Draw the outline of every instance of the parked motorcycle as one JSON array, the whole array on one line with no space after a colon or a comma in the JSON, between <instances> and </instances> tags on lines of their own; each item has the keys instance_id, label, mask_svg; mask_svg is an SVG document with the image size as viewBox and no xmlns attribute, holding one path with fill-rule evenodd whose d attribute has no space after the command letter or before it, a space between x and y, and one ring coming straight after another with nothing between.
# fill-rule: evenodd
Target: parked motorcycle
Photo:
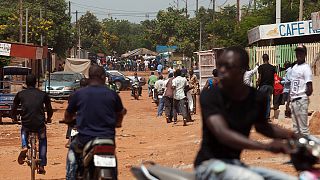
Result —
<instances>
[{"instance_id":1,"label":"parked motorcycle","mask_svg":"<svg viewBox=\"0 0 320 180\"><path fill-rule=\"evenodd\" d=\"M296 140L292 140L288 141L288 146L293 149L293 153L290 154L291 160L295 168L299 173L299 179L308 180L318 180L320 177L320 169L314 168L314 165L319 162L320 156L320 140L312 135L307 137L303 137ZM185 172L180 170L161 166L156 164L152 162L148 162L138 167L132 167L131 171L135 177L139 180L195 180L196 178L195 172Z\"/></svg>"}]
</instances>

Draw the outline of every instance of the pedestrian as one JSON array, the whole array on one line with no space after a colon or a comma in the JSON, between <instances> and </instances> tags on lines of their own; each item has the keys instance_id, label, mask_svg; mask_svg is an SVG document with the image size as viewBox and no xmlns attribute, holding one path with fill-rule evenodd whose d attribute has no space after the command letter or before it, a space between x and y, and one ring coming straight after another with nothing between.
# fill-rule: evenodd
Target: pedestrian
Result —
<instances>
[{"instance_id":1,"label":"pedestrian","mask_svg":"<svg viewBox=\"0 0 320 180\"><path fill-rule=\"evenodd\" d=\"M189 72L189 76L188 80L189 80L190 93L192 98L189 101L190 112L193 112L191 113L196 114L196 96L198 92L199 84L198 78L197 77L194 73L193 69L192 68Z\"/></svg>"},{"instance_id":2,"label":"pedestrian","mask_svg":"<svg viewBox=\"0 0 320 180\"><path fill-rule=\"evenodd\" d=\"M182 74L180 69L177 69L175 73L175 77L172 82L172 87L174 90L174 97L173 95L174 101L174 107L173 111L174 115L174 122L176 125L177 121L177 109L182 114L183 118L183 126L186 126L187 124L188 114L187 107L185 101L186 96L185 93L186 86L188 86L188 83L186 78L181 76L183 75Z\"/></svg>"},{"instance_id":3,"label":"pedestrian","mask_svg":"<svg viewBox=\"0 0 320 180\"><path fill-rule=\"evenodd\" d=\"M170 66L168 69L168 74L173 74L175 71L176 70L172 67L174 66Z\"/></svg>"},{"instance_id":4,"label":"pedestrian","mask_svg":"<svg viewBox=\"0 0 320 180\"><path fill-rule=\"evenodd\" d=\"M149 66L149 62L150 64L149 60L144 60L145 70L146 72L149 68L148 69Z\"/></svg>"},{"instance_id":5,"label":"pedestrian","mask_svg":"<svg viewBox=\"0 0 320 180\"><path fill-rule=\"evenodd\" d=\"M157 70L159 75L161 75L163 70L163 67L161 63L160 62L157 66Z\"/></svg>"},{"instance_id":6,"label":"pedestrian","mask_svg":"<svg viewBox=\"0 0 320 180\"><path fill-rule=\"evenodd\" d=\"M187 76L188 72L187 68L184 67L186 66L182 66L181 70L181 74L185 76Z\"/></svg>"},{"instance_id":7,"label":"pedestrian","mask_svg":"<svg viewBox=\"0 0 320 180\"><path fill-rule=\"evenodd\" d=\"M253 83L252 79L254 75L258 72L259 65L257 62L256 65L252 70L249 69L245 72L244 77L244 83L249 86L252 87L253 87Z\"/></svg>"},{"instance_id":8,"label":"pedestrian","mask_svg":"<svg viewBox=\"0 0 320 180\"><path fill-rule=\"evenodd\" d=\"M259 74L258 82L259 90L260 91L265 94L266 94L268 98L267 101L268 102L267 107L266 118L270 120L270 112L271 106L270 108L271 97L273 93L274 85L274 75L276 72L276 70L274 66L270 64L269 63L269 57L266 53L262 56L263 60L263 64L259 66L258 70Z\"/></svg>"},{"instance_id":9,"label":"pedestrian","mask_svg":"<svg viewBox=\"0 0 320 180\"><path fill-rule=\"evenodd\" d=\"M163 97L164 91L164 82L163 77L164 76L160 75L158 80L156 82L154 86L155 94L155 95L158 99L159 104L158 106L158 110L157 117L161 117L164 109L164 101Z\"/></svg>"},{"instance_id":10,"label":"pedestrian","mask_svg":"<svg viewBox=\"0 0 320 180\"><path fill-rule=\"evenodd\" d=\"M274 75L274 83L273 100L273 108L275 112L279 109L279 107L282 103L282 101L283 87L281 83L281 79L277 74L276 72ZM275 116L276 118L276 113Z\"/></svg>"},{"instance_id":11,"label":"pedestrian","mask_svg":"<svg viewBox=\"0 0 320 180\"><path fill-rule=\"evenodd\" d=\"M283 98L282 96L283 103L286 107L285 112L285 117L291 118L290 100L290 94L291 78L292 64L290 62L286 62L284 65L286 73L284 78L282 79L281 83L282 83L284 87L283 92Z\"/></svg>"},{"instance_id":12,"label":"pedestrian","mask_svg":"<svg viewBox=\"0 0 320 180\"><path fill-rule=\"evenodd\" d=\"M205 87L204 85L203 89L211 89L218 85L219 81L218 73L217 69L213 69L212 73L213 77L208 79L206 82Z\"/></svg>"},{"instance_id":13,"label":"pedestrian","mask_svg":"<svg viewBox=\"0 0 320 180\"><path fill-rule=\"evenodd\" d=\"M163 98L164 98L165 111L166 119L167 123L171 123L172 122L173 114L173 95L174 91L172 87L172 82L174 78L173 76L174 76L173 74L169 74L168 79L164 81L164 88L165 86L164 94Z\"/></svg>"},{"instance_id":14,"label":"pedestrian","mask_svg":"<svg viewBox=\"0 0 320 180\"><path fill-rule=\"evenodd\" d=\"M305 61L307 53L307 48L303 45L298 45L295 50L297 59L296 63L293 67L291 73L291 89L290 93L291 103L291 108L293 124L293 128L296 133L301 133L305 135L309 135L308 120L308 109L309 99L308 97L312 94L313 90L312 79L312 72L310 67Z\"/></svg>"}]
</instances>

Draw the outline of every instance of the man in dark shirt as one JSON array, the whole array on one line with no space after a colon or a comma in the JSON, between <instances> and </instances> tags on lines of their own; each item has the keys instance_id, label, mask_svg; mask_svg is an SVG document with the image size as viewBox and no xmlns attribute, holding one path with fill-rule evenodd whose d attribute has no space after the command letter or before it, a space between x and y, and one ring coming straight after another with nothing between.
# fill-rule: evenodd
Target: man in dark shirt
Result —
<instances>
[{"instance_id":1,"label":"man in dark shirt","mask_svg":"<svg viewBox=\"0 0 320 180\"><path fill-rule=\"evenodd\" d=\"M270 119L270 107L271 95L273 94L274 82L274 75L276 72L276 70L274 66L270 64L269 63L269 56L266 54L264 54L262 58L263 58L263 64L259 66L258 70L259 74L258 82L259 90L260 91L265 94L267 95L267 107L266 118L269 119Z\"/></svg>"},{"instance_id":2,"label":"man in dark shirt","mask_svg":"<svg viewBox=\"0 0 320 180\"><path fill-rule=\"evenodd\" d=\"M38 132L39 140L39 157L41 160L39 170L40 175L45 173L44 165L45 167L47 163L47 145L46 128L45 123L51 123L51 118L53 114L52 108L49 96L44 92L40 91L39 89L35 88L36 82L36 77L33 75L28 75L26 78L27 89L20 92L15 96L12 113L13 117L16 118L17 114L17 107L21 104L22 111L21 116L22 127L21 128L21 133L22 149L18 159L18 163L22 165L26 156L28 150L27 145L28 147L28 136L29 132ZM47 111L47 120L45 117L45 108Z\"/></svg>"},{"instance_id":3,"label":"man in dark shirt","mask_svg":"<svg viewBox=\"0 0 320 180\"><path fill-rule=\"evenodd\" d=\"M272 179L289 179L294 178L283 173L271 170L260 168L254 168L246 166L240 161L240 154L243 149L260 150L264 150L276 153L289 153L289 149L286 143L283 143L282 139L289 139L295 136L293 132L282 129L269 123L265 117L266 107L266 97L260 92L248 86L243 83L243 76L248 68L249 57L247 53L244 49L236 47L232 47L226 49L223 55L217 61L217 68L219 72L220 84L214 88L202 91L200 99L202 113L203 129L203 137L201 147L196 159L195 163L197 174L197 179L261 179L268 177ZM274 139L272 142L267 144L252 140L248 138L252 127L253 125L257 132Z\"/></svg>"},{"instance_id":4,"label":"man in dark shirt","mask_svg":"<svg viewBox=\"0 0 320 180\"><path fill-rule=\"evenodd\" d=\"M71 143L68 154L68 159L70 166L68 166L66 178L69 179L75 179L77 164L77 156L75 152L75 147L83 147L88 142L98 137L101 138L106 138L115 139L115 127L121 127L123 117L127 111L123 106L120 98L117 93L109 89L105 85L105 81L106 77L104 69L101 67L96 65L92 65L89 70L89 85L75 92L70 101L65 113L65 123L73 123L73 116L76 115L76 126L79 133L73 142Z\"/></svg>"}]
</instances>

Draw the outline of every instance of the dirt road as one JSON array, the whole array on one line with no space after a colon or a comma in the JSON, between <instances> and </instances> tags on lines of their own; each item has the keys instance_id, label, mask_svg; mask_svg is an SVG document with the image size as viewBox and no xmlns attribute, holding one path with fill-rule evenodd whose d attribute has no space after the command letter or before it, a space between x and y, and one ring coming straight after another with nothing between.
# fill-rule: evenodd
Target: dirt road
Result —
<instances>
[{"instance_id":1,"label":"dirt road","mask_svg":"<svg viewBox=\"0 0 320 180\"><path fill-rule=\"evenodd\" d=\"M133 179L129 169L134 165L138 165L143 161L150 160L167 166L190 170L195 156L198 150L201 138L201 128L200 115L194 115L195 122L191 123L186 127L182 127L181 116L177 125L167 124L164 118L156 118L156 107L146 95L145 89L142 97L139 101L131 99L129 91L122 91L120 94L124 104L129 111L123 123L123 128L117 130L117 154L119 162L119 179ZM66 142L65 136L66 126L58 123L63 117L64 110L66 107L66 102L56 102L52 104L56 110L53 120L53 123L47 126L48 140L48 158L47 175L37 175L37 179L65 179L65 162L67 149L64 146ZM17 156L19 152L20 142L19 133L20 125L15 125L8 124L0 126L0 179L29 179L30 175L30 170L26 165L20 166L17 162ZM291 173L295 173L294 169L289 165L283 165L283 163L289 160L287 156L281 155L275 155L263 152L253 151L245 151L242 156L242 160L248 164L269 167ZM253 133L252 138L262 141L267 141L267 139ZM280 123L290 127L290 120L284 120Z\"/></svg>"}]
</instances>

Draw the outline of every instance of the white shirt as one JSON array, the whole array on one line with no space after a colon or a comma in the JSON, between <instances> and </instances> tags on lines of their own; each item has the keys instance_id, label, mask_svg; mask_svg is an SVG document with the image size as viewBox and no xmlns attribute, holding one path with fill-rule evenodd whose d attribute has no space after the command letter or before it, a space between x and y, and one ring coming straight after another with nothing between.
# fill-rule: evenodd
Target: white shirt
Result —
<instances>
[{"instance_id":1,"label":"white shirt","mask_svg":"<svg viewBox=\"0 0 320 180\"><path fill-rule=\"evenodd\" d=\"M169 69L168 67L168 70L169 74L174 73L175 69L170 67Z\"/></svg>"},{"instance_id":2,"label":"white shirt","mask_svg":"<svg viewBox=\"0 0 320 180\"><path fill-rule=\"evenodd\" d=\"M158 92L162 91L162 90L164 87L165 81L161 79L157 80L154 86L156 90L157 89Z\"/></svg>"},{"instance_id":3,"label":"white shirt","mask_svg":"<svg viewBox=\"0 0 320 180\"><path fill-rule=\"evenodd\" d=\"M252 87L253 86L252 79L253 75L256 73L257 73L259 66L257 66L253 69L245 72L244 77L244 84L245 84Z\"/></svg>"},{"instance_id":4,"label":"white shirt","mask_svg":"<svg viewBox=\"0 0 320 180\"><path fill-rule=\"evenodd\" d=\"M307 97L306 92L306 88L308 87L305 85L309 82L312 82L312 72L310 66L307 64L306 63L299 65L297 64L292 68L291 73L291 89L290 93L291 99L302 98Z\"/></svg>"},{"instance_id":5,"label":"white shirt","mask_svg":"<svg viewBox=\"0 0 320 180\"><path fill-rule=\"evenodd\" d=\"M188 82L186 78L185 77L177 76L177 77L173 79L172 84L173 87L175 87L174 94L174 99L179 100L184 99L186 97L185 94L184 89L188 84Z\"/></svg>"},{"instance_id":6,"label":"white shirt","mask_svg":"<svg viewBox=\"0 0 320 180\"><path fill-rule=\"evenodd\" d=\"M149 63L150 62L146 60L144 61L145 67L148 67Z\"/></svg>"}]
</instances>

